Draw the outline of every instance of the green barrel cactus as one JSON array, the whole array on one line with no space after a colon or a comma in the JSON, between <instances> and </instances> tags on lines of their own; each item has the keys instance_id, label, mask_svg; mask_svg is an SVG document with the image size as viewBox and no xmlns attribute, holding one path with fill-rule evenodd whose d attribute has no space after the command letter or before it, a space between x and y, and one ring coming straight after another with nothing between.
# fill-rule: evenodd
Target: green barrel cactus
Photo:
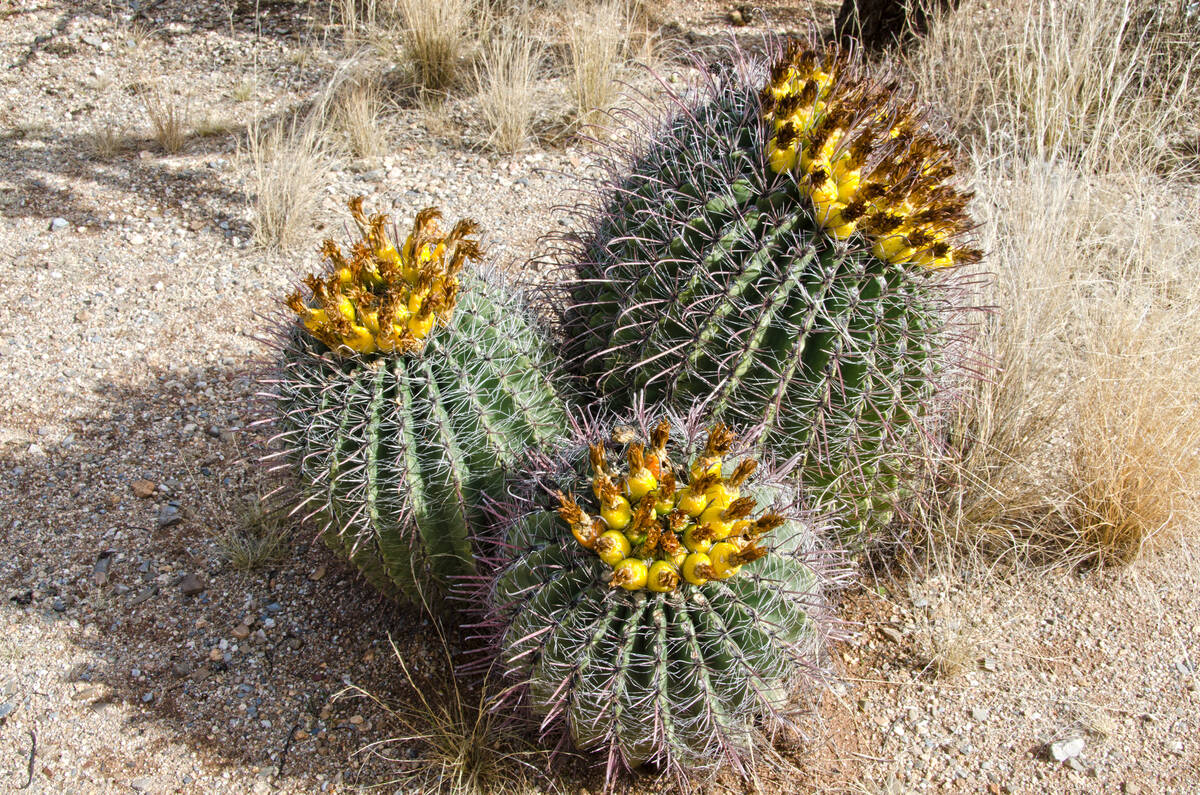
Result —
<instances>
[{"instance_id":1,"label":"green barrel cactus","mask_svg":"<svg viewBox=\"0 0 1200 795\"><path fill-rule=\"evenodd\" d=\"M761 430L760 440L781 455L799 455L806 488L831 500L849 516L848 530L855 538L887 522L897 498L904 451L919 443L920 429L961 358L948 355L966 335L964 282L959 268L981 258L968 241L967 194L955 187L950 149L929 131L914 106L889 85L874 82L854 57L835 48L819 51L792 43L768 70L745 63L717 71L692 93L674 97L676 113L631 136L641 148L614 152L611 175L596 185L596 200L549 255L567 271L560 319L570 365L601 397L626 405L639 393L680 410L702 400L710 416L737 428Z\"/></svg>"},{"instance_id":2,"label":"green barrel cactus","mask_svg":"<svg viewBox=\"0 0 1200 795\"><path fill-rule=\"evenodd\" d=\"M578 426L556 454L538 456L497 513L506 517L504 554L485 593L500 663L547 734L566 732L574 745L606 759L608 776L645 765L676 774L690 774L726 766L743 773L763 723L787 717L795 689L820 680L827 641L835 627L826 599L837 569L834 556L820 545L825 526L796 507L794 482L763 466L720 423L704 434L695 418L652 426L642 416L607 437L597 425Z\"/></svg>"},{"instance_id":3,"label":"green barrel cactus","mask_svg":"<svg viewBox=\"0 0 1200 795\"><path fill-rule=\"evenodd\" d=\"M305 280L310 296L294 293L286 302L300 321L287 324L272 393L276 400L280 466L296 473L301 498L295 511L320 522L322 539L345 556L379 589L440 610L452 579L475 571L472 544L484 497L500 489L508 466L529 447L546 443L564 422L564 407L546 372L550 358L543 338L516 294L498 278L471 266L481 255L471 222L460 221L448 235L439 231L437 210L422 210L404 244L397 248L383 215L366 218L357 199L350 206L362 235L348 257L330 240L323 247L329 273Z\"/></svg>"}]
</instances>

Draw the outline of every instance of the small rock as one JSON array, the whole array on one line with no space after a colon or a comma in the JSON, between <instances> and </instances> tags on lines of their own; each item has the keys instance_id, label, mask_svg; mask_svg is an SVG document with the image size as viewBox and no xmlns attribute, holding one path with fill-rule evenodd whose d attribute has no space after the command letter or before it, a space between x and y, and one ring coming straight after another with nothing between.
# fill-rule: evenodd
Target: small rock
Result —
<instances>
[{"instance_id":1,"label":"small rock","mask_svg":"<svg viewBox=\"0 0 1200 795\"><path fill-rule=\"evenodd\" d=\"M188 675L192 669L190 664L184 661L176 661L171 668L172 674L178 677L183 677Z\"/></svg>"},{"instance_id":2,"label":"small rock","mask_svg":"<svg viewBox=\"0 0 1200 795\"><path fill-rule=\"evenodd\" d=\"M29 446L26 453L32 458L38 459L46 457L45 449L38 444L34 443Z\"/></svg>"},{"instance_id":3,"label":"small rock","mask_svg":"<svg viewBox=\"0 0 1200 795\"><path fill-rule=\"evenodd\" d=\"M154 699L154 693L148 692L142 695L141 700L144 703L151 703Z\"/></svg>"},{"instance_id":4,"label":"small rock","mask_svg":"<svg viewBox=\"0 0 1200 795\"><path fill-rule=\"evenodd\" d=\"M73 698L76 700L91 703L108 699L111 694L111 689L108 685L101 683L86 685L74 693Z\"/></svg>"},{"instance_id":5,"label":"small rock","mask_svg":"<svg viewBox=\"0 0 1200 795\"><path fill-rule=\"evenodd\" d=\"M217 662L221 660L223 655L221 650L217 647L213 647L210 651L208 656L210 661Z\"/></svg>"},{"instance_id":6,"label":"small rock","mask_svg":"<svg viewBox=\"0 0 1200 795\"><path fill-rule=\"evenodd\" d=\"M153 596L158 592L158 584L151 584L129 600L129 606L135 606L143 603Z\"/></svg>"},{"instance_id":7,"label":"small rock","mask_svg":"<svg viewBox=\"0 0 1200 795\"><path fill-rule=\"evenodd\" d=\"M194 573L189 573L184 576L180 582L180 587L183 594L189 596L194 596L204 591L206 586L200 577Z\"/></svg>"},{"instance_id":8,"label":"small rock","mask_svg":"<svg viewBox=\"0 0 1200 795\"><path fill-rule=\"evenodd\" d=\"M326 575L327 569L325 564L322 564L308 576L310 581L320 581Z\"/></svg>"},{"instance_id":9,"label":"small rock","mask_svg":"<svg viewBox=\"0 0 1200 795\"><path fill-rule=\"evenodd\" d=\"M182 518L178 504L173 502L169 502L160 508L157 525L160 530L170 527L179 523Z\"/></svg>"},{"instance_id":10,"label":"small rock","mask_svg":"<svg viewBox=\"0 0 1200 795\"><path fill-rule=\"evenodd\" d=\"M0 703L0 724L1 726L8 716L14 712L16 708L15 704L8 702Z\"/></svg>"},{"instance_id":11,"label":"small rock","mask_svg":"<svg viewBox=\"0 0 1200 795\"><path fill-rule=\"evenodd\" d=\"M878 627L879 633L889 640L895 643L901 643L903 640L903 634L893 627L885 625L882 626Z\"/></svg>"},{"instance_id":12,"label":"small rock","mask_svg":"<svg viewBox=\"0 0 1200 795\"><path fill-rule=\"evenodd\" d=\"M250 634L250 628L244 624L240 624L232 630L232 635L235 639L240 641L248 638Z\"/></svg>"},{"instance_id":13,"label":"small rock","mask_svg":"<svg viewBox=\"0 0 1200 795\"><path fill-rule=\"evenodd\" d=\"M149 792L153 790L155 786L154 780L149 777L140 777L129 782L129 786L134 790L138 792Z\"/></svg>"},{"instance_id":14,"label":"small rock","mask_svg":"<svg viewBox=\"0 0 1200 795\"><path fill-rule=\"evenodd\" d=\"M360 725L365 722L363 716L356 714L349 719L349 722L353 725Z\"/></svg>"},{"instance_id":15,"label":"small rock","mask_svg":"<svg viewBox=\"0 0 1200 795\"><path fill-rule=\"evenodd\" d=\"M64 218L60 217L56 217L51 220L49 227L50 231L55 232L63 231L69 227L69 222Z\"/></svg>"},{"instance_id":16,"label":"small rock","mask_svg":"<svg viewBox=\"0 0 1200 795\"><path fill-rule=\"evenodd\" d=\"M136 497L143 499L150 498L155 494L157 487L155 482L145 479L136 479L129 484Z\"/></svg>"},{"instance_id":17,"label":"small rock","mask_svg":"<svg viewBox=\"0 0 1200 795\"><path fill-rule=\"evenodd\" d=\"M980 707L973 707L970 712L972 719L981 723L987 721L990 716L990 712L988 709Z\"/></svg>"},{"instance_id":18,"label":"small rock","mask_svg":"<svg viewBox=\"0 0 1200 795\"><path fill-rule=\"evenodd\" d=\"M1078 757L1084 749L1085 745L1084 739L1079 737L1069 739L1059 740L1054 742L1049 745L1049 754L1054 761L1061 762Z\"/></svg>"}]
</instances>

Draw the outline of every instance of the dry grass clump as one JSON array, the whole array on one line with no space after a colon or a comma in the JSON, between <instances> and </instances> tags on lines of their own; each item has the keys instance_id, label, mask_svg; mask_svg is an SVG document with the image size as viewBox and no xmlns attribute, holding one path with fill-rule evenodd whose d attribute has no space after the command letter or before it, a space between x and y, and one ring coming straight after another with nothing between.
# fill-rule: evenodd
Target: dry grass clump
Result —
<instances>
[{"instance_id":1,"label":"dry grass clump","mask_svg":"<svg viewBox=\"0 0 1200 795\"><path fill-rule=\"evenodd\" d=\"M1195 139L1200 99L1195 87L1200 74L1200 18L1183 2L1162 3L1154 0L963 0L958 10L938 17L910 65L921 89L968 137L990 136L1019 156L1042 160L1068 156L1089 171L1165 166L1178 159L1173 150L1184 141Z\"/></svg>"},{"instance_id":2,"label":"dry grass clump","mask_svg":"<svg viewBox=\"0 0 1200 795\"><path fill-rule=\"evenodd\" d=\"M261 496L246 501L235 522L218 537L217 543L223 557L238 571L251 571L282 560L287 554L292 528L291 523L283 512L269 508Z\"/></svg>"},{"instance_id":3,"label":"dry grass clump","mask_svg":"<svg viewBox=\"0 0 1200 795\"><path fill-rule=\"evenodd\" d=\"M620 94L620 82L624 69L633 56L635 11L634 5L624 0L608 0L592 7L580 5L569 26L569 87L578 122L584 127L598 124Z\"/></svg>"},{"instance_id":4,"label":"dry grass clump","mask_svg":"<svg viewBox=\"0 0 1200 795\"><path fill-rule=\"evenodd\" d=\"M190 116L188 103L186 99L160 85L144 87L140 92L143 106L150 121L152 133L156 142L168 153L178 153L186 143L190 126Z\"/></svg>"},{"instance_id":5,"label":"dry grass clump","mask_svg":"<svg viewBox=\"0 0 1200 795\"><path fill-rule=\"evenodd\" d=\"M313 122L303 123L293 120L289 123L279 121L265 128L258 124L252 125L246 142L251 174L256 190L254 195L252 227L255 242L261 246L288 249L309 239L308 231L320 202L320 191L324 183L328 156L328 147L320 132L319 125Z\"/></svg>"},{"instance_id":6,"label":"dry grass clump","mask_svg":"<svg viewBox=\"0 0 1200 795\"><path fill-rule=\"evenodd\" d=\"M393 765L398 775L384 786L412 787L421 792L437 792L452 795L490 795L494 793L521 793L531 791L532 780L547 766L554 752L541 747L508 724L505 712L496 708L495 695L489 688L490 676L476 693L467 690L455 675L448 675L444 684L416 678L393 641L393 654L403 674L405 693L404 704L391 705L376 695L355 686L340 694L367 698L381 708L399 733L365 747L359 752L376 755ZM447 671L453 671L452 652L438 629Z\"/></svg>"},{"instance_id":7,"label":"dry grass clump","mask_svg":"<svg viewBox=\"0 0 1200 795\"><path fill-rule=\"evenodd\" d=\"M417 83L427 91L444 92L454 85L470 42L471 19L475 4L474 0L395 0L395 8L401 26L405 53L412 66Z\"/></svg>"},{"instance_id":8,"label":"dry grass clump","mask_svg":"<svg viewBox=\"0 0 1200 795\"><path fill-rule=\"evenodd\" d=\"M484 46L476 73L478 88L477 102L490 132L489 144L501 153L512 153L520 150L529 142L536 109L536 84L544 54L542 45L528 28L520 21L505 20L495 27Z\"/></svg>"},{"instance_id":9,"label":"dry grass clump","mask_svg":"<svg viewBox=\"0 0 1200 795\"><path fill-rule=\"evenodd\" d=\"M380 156L387 151L389 144L386 133L386 128L381 122L383 102L378 83L369 77L362 77L350 82L343 90L338 98L334 114L337 125L344 133L351 152L361 158Z\"/></svg>"},{"instance_id":10,"label":"dry grass clump","mask_svg":"<svg viewBox=\"0 0 1200 795\"><path fill-rule=\"evenodd\" d=\"M122 128L110 121L96 121L88 134L87 139L88 146L93 156L102 159L108 159L128 148L128 142Z\"/></svg>"},{"instance_id":11,"label":"dry grass clump","mask_svg":"<svg viewBox=\"0 0 1200 795\"><path fill-rule=\"evenodd\" d=\"M910 66L948 117L961 119L972 143L980 237L995 279L983 300L1001 307L982 327L977 344L997 368L989 377L969 386L949 425L936 502L924 525L935 537L998 553L1070 562L1123 563L1134 558L1149 539L1170 530L1194 531L1200 490L1200 286L1187 272L1200 255L1200 193L1187 173L1171 168L1177 153L1167 132L1177 123L1176 108L1197 102L1197 88L1178 82L1190 67L1168 59L1178 42L1175 27L1145 27L1144 5L1116 3L1125 13L1109 16L1113 0L1082 0L1053 6L1040 0L1001 18L987 18L976 0L965 0L959 14L943 17L912 55Z\"/></svg>"}]
</instances>

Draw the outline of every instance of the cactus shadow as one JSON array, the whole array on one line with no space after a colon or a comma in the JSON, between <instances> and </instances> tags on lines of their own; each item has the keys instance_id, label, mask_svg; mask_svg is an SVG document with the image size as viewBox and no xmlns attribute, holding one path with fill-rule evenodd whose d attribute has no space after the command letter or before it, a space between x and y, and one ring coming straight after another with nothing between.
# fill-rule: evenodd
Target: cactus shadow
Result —
<instances>
[{"instance_id":1,"label":"cactus shadow","mask_svg":"<svg viewBox=\"0 0 1200 795\"><path fill-rule=\"evenodd\" d=\"M155 738L140 765L154 767L164 746L179 746L204 760L208 769L253 779L251 771L282 787L311 792L325 782L375 784L398 775L395 761L359 750L398 734L392 714L412 714L422 693L435 707L452 692L449 660L457 661L461 651L454 635L443 645L426 616L383 600L314 537L314 527L294 523L283 555L255 570L241 572L228 558L228 535L247 523L244 508L273 485L257 460L266 448L266 432L243 430L261 415L254 376L243 370L209 367L152 375L135 385L103 382L84 400L91 408L62 423L67 435L61 439L11 432L0 440L0 502L7 514L0 528L8 554L0 569L0 617L10 629L11 654L0 654L0 681L27 695L30 707L8 717L6 731L43 733L33 703L43 695L70 729L66 736L116 733L114 748L146 733ZM391 744L388 756L420 760L420 741ZM49 670L50 684L34 683L35 668ZM406 680L393 653L393 641L412 679Z\"/></svg>"}]
</instances>

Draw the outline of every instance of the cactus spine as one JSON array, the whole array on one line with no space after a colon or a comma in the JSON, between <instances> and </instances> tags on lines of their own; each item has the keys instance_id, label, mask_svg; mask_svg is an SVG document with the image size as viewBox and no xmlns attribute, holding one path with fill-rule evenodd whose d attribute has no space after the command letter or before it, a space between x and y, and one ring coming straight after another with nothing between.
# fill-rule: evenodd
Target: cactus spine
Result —
<instances>
[{"instance_id":1,"label":"cactus spine","mask_svg":"<svg viewBox=\"0 0 1200 795\"><path fill-rule=\"evenodd\" d=\"M638 391L679 408L703 400L712 416L738 428L760 428L762 441L782 455L800 454L805 484L849 511L854 536L888 520L894 502L901 459L953 362L944 353L963 328L957 319L961 292L946 272L980 257L967 243L966 196L953 186L949 149L926 130L912 104L867 76L855 58L835 48L820 52L792 44L766 73L745 64L714 77L695 100L676 98L685 109L642 137L650 142L629 162L616 161L613 179L599 186L600 206L554 256L574 273L561 322L575 369L604 396L627 404Z\"/></svg>"},{"instance_id":2,"label":"cactus spine","mask_svg":"<svg viewBox=\"0 0 1200 795\"><path fill-rule=\"evenodd\" d=\"M362 236L348 258L329 240L322 249L331 268L324 278L309 277L310 299L295 293L287 302L301 322L288 324L275 389L282 463L299 476L302 513L320 520L324 541L347 556L376 587L437 609L451 579L475 571L470 539L483 497L500 488L506 467L529 446L544 443L563 423L562 402L545 374L548 358L543 339L519 301L501 281L468 265L480 257L471 222L461 222L447 235L440 233L436 210L422 210L403 246L388 237L385 216L365 217L357 200L350 205Z\"/></svg>"},{"instance_id":3,"label":"cactus spine","mask_svg":"<svg viewBox=\"0 0 1200 795\"><path fill-rule=\"evenodd\" d=\"M610 437L606 459L605 437L598 428L581 428L574 444L539 462L540 476L525 485L524 498L510 505L506 539L511 554L492 581L490 592L501 660L508 673L527 686L524 692L544 731L566 729L576 746L605 755L609 774L648 763L681 774L729 764L740 770L755 739L755 720L780 717L792 685L819 672L830 623L825 598L829 580L810 517L797 513L784 480L749 457L733 456L734 440L721 425L704 437L697 424L652 426L641 418L620 434L629 443L624 450ZM538 505L537 492L551 482L559 490L545 505Z\"/></svg>"}]
</instances>

